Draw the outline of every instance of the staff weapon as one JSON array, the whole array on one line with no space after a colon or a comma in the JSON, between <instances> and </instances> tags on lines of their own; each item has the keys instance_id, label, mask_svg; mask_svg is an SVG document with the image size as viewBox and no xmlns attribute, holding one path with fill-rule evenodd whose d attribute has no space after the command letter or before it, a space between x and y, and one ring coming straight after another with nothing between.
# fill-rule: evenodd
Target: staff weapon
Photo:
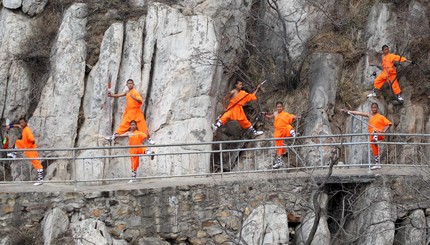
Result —
<instances>
[{"instance_id":1,"label":"staff weapon","mask_svg":"<svg viewBox=\"0 0 430 245\"><path fill-rule=\"evenodd\" d=\"M360 118L359 118L353 114L348 111L347 110L347 114L350 115L356 119L369 126L370 127L371 127L375 130L373 131L377 131L381 133L382 133L382 131L376 128L372 125L365 121Z\"/></svg>"}]
</instances>

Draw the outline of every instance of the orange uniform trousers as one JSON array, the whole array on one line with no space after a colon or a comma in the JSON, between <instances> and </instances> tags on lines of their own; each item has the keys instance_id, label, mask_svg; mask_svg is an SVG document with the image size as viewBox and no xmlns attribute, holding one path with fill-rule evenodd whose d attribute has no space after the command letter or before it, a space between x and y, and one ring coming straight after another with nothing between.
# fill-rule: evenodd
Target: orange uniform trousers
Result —
<instances>
[{"instance_id":1,"label":"orange uniform trousers","mask_svg":"<svg viewBox=\"0 0 430 245\"><path fill-rule=\"evenodd\" d=\"M397 75L396 73L392 73L388 74L388 77L389 81L387 81L387 72L383 71L374 81L374 87L379 90L380 89L381 89L385 82L388 82L392 89L394 94L397 95L401 93L401 90L399 85L398 80L396 77Z\"/></svg>"},{"instance_id":2,"label":"orange uniform trousers","mask_svg":"<svg viewBox=\"0 0 430 245\"><path fill-rule=\"evenodd\" d=\"M379 156L379 148L377 144L371 144L371 148L372 150L373 156ZM378 135L378 141L384 140L384 136L380 135ZM373 140L373 136L370 136L370 139L369 139L371 143Z\"/></svg>"},{"instance_id":3,"label":"orange uniform trousers","mask_svg":"<svg viewBox=\"0 0 430 245\"><path fill-rule=\"evenodd\" d=\"M221 121L222 125L224 125L230 120L234 120L238 121L238 122L243 129L247 129L251 127L252 125L250 121L247 118L242 107L240 106L235 106L223 114L219 120Z\"/></svg>"},{"instance_id":4,"label":"orange uniform trousers","mask_svg":"<svg viewBox=\"0 0 430 245\"><path fill-rule=\"evenodd\" d=\"M26 144L23 140L16 140L15 147L19 149L25 149L36 148L36 146L35 144L31 145ZM39 156L37 151L24 151L25 156L28 158L38 158ZM41 164L40 160L31 160L31 162L33 166L36 170L43 169L43 167Z\"/></svg>"},{"instance_id":5,"label":"orange uniform trousers","mask_svg":"<svg viewBox=\"0 0 430 245\"><path fill-rule=\"evenodd\" d=\"M132 120L136 121L138 130L147 134L148 133L148 129L146 121L142 112L140 108L129 108L131 109L126 108L124 115L119 126L116 131L117 134L122 134L126 132L130 129L130 123Z\"/></svg>"},{"instance_id":6,"label":"orange uniform trousers","mask_svg":"<svg viewBox=\"0 0 430 245\"><path fill-rule=\"evenodd\" d=\"M284 128L283 128L279 130L276 129L274 132L274 138L279 138L290 137L292 136L290 132L295 129L290 125L288 124L289 125L285 125ZM277 148L276 150L277 156L281 156L286 153L286 149L284 148ZM284 140L276 140L275 143L275 145L281 147L285 145L284 142Z\"/></svg>"},{"instance_id":7,"label":"orange uniform trousers","mask_svg":"<svg viewBox=\"0 0 430 245\"><path fill-rule=\"evenodd\" d=\"M132 171L136 171L139 166L139 156L132 156L135 155L140 154L144 154L146 150L147 149L143 147L141 148L130 148L129 152L131 156L130 158L131 164L131 169ZM147 134L143 132L137 130L133 132L133 133L129 138L129 145L132 146L142 145L142 142L147 138Z\"/></svg>"}]
</instances>

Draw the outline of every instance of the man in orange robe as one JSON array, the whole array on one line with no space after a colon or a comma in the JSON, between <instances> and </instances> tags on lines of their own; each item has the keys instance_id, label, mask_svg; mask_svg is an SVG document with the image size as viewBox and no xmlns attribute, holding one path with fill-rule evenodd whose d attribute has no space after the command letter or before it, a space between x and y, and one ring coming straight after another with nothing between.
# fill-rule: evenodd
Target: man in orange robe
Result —
<instances>
[{"instance_id":1,"label":"man in orange robe","mask_svg":"<svg viewBox=\"0 0 430 245\"><path fill-rule=\"evenodd\" d=\"M149 134L147 124L142 111L141 107L143 103L142 98L138 91L134 89L134 81L128 78L127 83L128 90L130 91L117 94L113 94L108 91L108 96L115 98L126 96L126 106L124 114L120 124L112 138L115 139L116 135L123 134L129 130L130 126L130 122L133 120L137 123L137 127L140 131L145 133L148 137L148 142L151 144L155 143L149 138Z\"/></svg>"},{"instance_id":2,"label":"man in orange robe","mask_svg":"<svg viewBox=\"0 0 430 245\"><path fill-rule=\"evenodd\" d=\"M263 113L264 116L268 118L274 118L274 127L275 129L274 134L274 138L295 137L296 135L295 129L291 125L295 119L300 118L300 116L293 115L288 113L284 111L284 106L281 101L277 101L276 104L277 111L271 114L267 113ZM283 163L282 159L282 155L286 153L286 148L277 148L276 153L277 157L273 166L272 167L276 169L281 167ZM276 140L274 144L278 147L284 146L284 140Z\"/></svg>"},{"instance_id":3,"label":"man in orange robe","mask_svg":"<svg viewBox=\"0 0 430 245\"><path fill-rule=\"evenodd\" d=\"M132 148L130 148L129 152L131 156L130 158L131 164L131 171L132 171L130 183L136 181L137 174L137 170L139 166L139 156L135 155L141 154L153 154L153 153L143 146L143 142L147 139L147 134L138 130L137 129L137 122L133 120L130 123L130 130L122 135L118 135L118 137L122 137L124 136L129 137L129 145L132 146L142 146L142 147ZM152 160L154 156L152 155L150 160Z\"/></svg>"},{"instance_id":4,"label":"man in orange robe","mask_svg":"<svg viewBox=\"0 0 430 245\"><path fill-rule=\"evenodd\" d=\"M19 119L19 124L11 124L6 126L7 129L14 128L21 128L22 130L22 136L20 140L16 140L15 144L15 148L20 149L33 149L37 148L37 147L34 136L31 130L27 125L27 121L24 117ZM33 166L37 171L38 179L39 182L43 182L43 167L40 161L35 159L34 160L30 160ZM38 152L36 151L24 151L25 156L28 158L39 158ZM8 154L8 157L15 158L16 158L16 154L17 153L13 152Z\"/></svg>"},{"instance_id":5,"label":"man in orange robe","mask_svg":"<svg viewBox=\"0 0 430 245\"><path fill-rule=\"evenodd\" d=\"M376 96L376 90L381 89L385 82L388 82L397 98L399 102L403 102L404 100L401 95L401 90L398 82L396 69L395 67L395 63L400 62L406 62L415 63L408 60L404 57L394 54L389 53L389 49L387 45L383 45L382 48L383 53L382 62L382 68L383 70L374 81L374 88L371 94L368 95L368 97L372 97Z\"/></svg>"},{"instance_id":6,"label":"man in orange robe","mask_svg":"<svg viewBox=\"0 0 430 245\"><path fill-rule=\"evenodd\" d=\"M384 133L389 129L392 124L387 118L381 115L378 111L379 107L377 103L371 103L371 114L367 113L355 111L350 111L343 109L342 111L346 112L349 114L364 116L369 118L368 127L368 131L370 135L371 133L370 140L372 142L377 142L383 140L384 136L379 133ZM375 161L375 165L371 167L372 170L381 168L380 163L379 148L377 144L371 144L372 151Z\"/></svg>"},{"instance_id":7,"label":"man in orange robe","mask_svg":"<svg viewBox=\"0 0 430 245\"><path fill-rule=\"evenodd\" d=\"M254 92L248 94L246 91L242 90L243 84L241 81L235 81L235 88L226 95L223 100L223 106L225 111L222 115L217 121L214 125L212 125L214 132L220 127L226 123L230 120L235 120L239 123L242 128L247 129L252 132L255 137L264 133L261 131L256 131L253 127L251 123L247 118L242 106L249 102L257 99L255 95L259 88L261 84L258 85ZM227 105L227 101L229 101L228 107Z\"/></svg>"}]
</instances>

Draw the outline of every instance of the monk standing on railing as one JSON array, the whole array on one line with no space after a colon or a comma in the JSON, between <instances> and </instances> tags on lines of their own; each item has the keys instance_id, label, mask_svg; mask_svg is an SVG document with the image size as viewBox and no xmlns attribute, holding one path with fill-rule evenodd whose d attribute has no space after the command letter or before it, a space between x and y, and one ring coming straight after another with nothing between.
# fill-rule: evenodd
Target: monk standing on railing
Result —
<instances>
[{"instance_id":1,"label":"monk standing on railing","mask_svg":"<svg viewBox=\"0 0 430 245\"><path fill-rule=\"evenodd\" d=\"M274 138L296 137L296 132L292 125L291 125L295 119L300 118L300 116L293 115L288 113L284 111L284 104L280 101L276 101L276 107L277 111L273 113L269 113L265 112L261 113L267 118L275 118L274 123L274 127L275 129L274 134ZM276 153L277 157L272 167L276 169L280 168L283 164L282 155L286 153L286 148L277 148ZM284 140L276 140L274 144L278 147L284 146Z\"/></svg>"},{"instance_id":2,"label":"monk standing on railing","mask_svg":"<svg viewBox=\"0 0 430 245\"><path fill-rule=\"evenodd\" d=\"M19 124L14 124L6 125L6 129L15 128L22 128L22 136L20 140L16 140L15 144L15 148L20 149L33 149L37 147L34 136L31 130L27 125L27 121L24 117L19 119ZM33 166L37 171L37 178L38 182L33 185L41 185L43 182L43 167L40 161L41 160L33 159L31 162ZM39 158L38 151L24 151L25 156L28 158ZM16 152L12 152L6 155L11 158L16 158Z\"/></svg>"},{"instance_id":3,"label":"monk standing on railing","mask_svg":"<svg viewBox=\"0 0 430 245\"><path fill-rule=\"evenodd\" d=\"M384 133L389 129L392 124L387 118L381 115L378 111L379 107L377 103L371 103L371 114L363 112L355 111L351 111L344 109L340 110L349 114L363 116L369 118L368 127L368 131L370 135L370 141L375 143L384 139L384 136L379 133ZM380 161L379 152L379 148L377 144L371 144L372 151L375 161L375 165L371 167L372 170L381 168Z\"/></svg>"},{"instance_id":4,"label":"monk standing on railing","mask_svg":"<svg viewBox=\"0 0 430 245\"><path fill-rule=\"evenodd\" d=\"M108 97L116 98L126 96L126 106L125 110L124 115L120 124L116 131L112 137L112 141L118 135L127 132L130 126L130 123L133 119L137 124L137 126L141 132L144 132L148 137L147 141L151 144L154 144L153 139L149 138L149 134L147 124L141 109L143 102L142 98L138 91L134 89L134 81L128 78L127 83L128 90L130 91L117 94L114 94L108 91Z\"/></svg>"}]
</instances>

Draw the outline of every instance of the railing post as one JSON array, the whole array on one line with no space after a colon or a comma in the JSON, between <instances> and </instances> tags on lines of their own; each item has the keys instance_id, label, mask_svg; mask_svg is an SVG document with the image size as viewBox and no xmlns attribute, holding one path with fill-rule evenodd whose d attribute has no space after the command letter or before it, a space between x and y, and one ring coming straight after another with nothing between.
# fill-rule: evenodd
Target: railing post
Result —
<instances>
[{"instance_id":1,"label":"railing post","mask_svg":"<svg viewBox=\"0 0 430 245\"><path fill-rule=\"evenodd\" d=\"M368 144L367 142L368 154L368 169L369 173L371 170L371 146L370 137L370 133L368 137L367 135L367 140Z\"/></svg>"},{"instance_id":2,"label":"railing post","mask_svg":"<svg viewBox=\"0 0 430 245\"><path fill-rule=\"evenodd\" d=\"M223 156L222 143L219 143L220 155L220 163L221 171L221 175L223 175Z\"/></svg>"},{"instance_id":3,"label":"railing post","mask_svg":"<svg viewBox=\"0 0 430 245\"><path fill-rule=\"evenodd\" d=\"M319 144L318 148L320 153L320 164L322 168L324 166L323 159L323 150L321 149L322 147L321 148L322 142L322 137L319 137L320 146Z\"/></svg>"},{"instance_id":4,"label":"railing post","mask_svg":"<svg viewBox=\"0 0 430 245\"><path fill-rule=\"evenodd\" d=\"M76 167L77 169L76 162L76 153L75 148L73 148L72 153L72 161L73 173L74 171L73 175L74 175L75 188L77 188L77 172Z\"/></svg>"}]
</instances>

